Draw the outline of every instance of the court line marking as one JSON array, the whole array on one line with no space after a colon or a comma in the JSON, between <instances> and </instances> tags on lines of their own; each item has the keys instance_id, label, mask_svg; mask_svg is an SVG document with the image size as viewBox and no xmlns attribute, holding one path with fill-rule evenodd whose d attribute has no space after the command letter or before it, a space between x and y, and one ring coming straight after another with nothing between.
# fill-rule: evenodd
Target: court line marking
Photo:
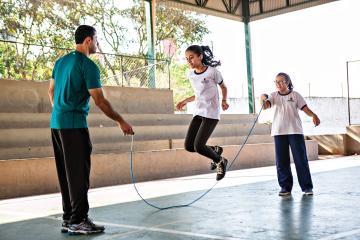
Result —
<instances>
[{"instance_id":1,"label":"court line marking","mask_svg":"<svg viewBox=\"0 0 360 240\"><path fill-rule=\"evenodd\" d=\"M319 239L320 240L333 240L340 239L344 237L352 236L353 235L360 234L360 229L354 229L356 230L346 231L348 232L343 232L335 234Z\"/></svg>"},{"instance_id":2,"label":"court line marking","mask_svg":"<svg viewBox=\"0 0 360 240\"><path fill-rule=\"evenodd\" d=\"M112 234L109 239L120 238L137 233L146 232L143 230L134 230L132 231L124 232L122 233ZM156 225L152 227L162 227L164 226L173 224L181 222L183 223L186 222L182 220L179 220L175 221L167 223Z\"/></svg>"},{"instance_id":3,"label":"court line marking","mask_svg":"<svg viewBox=\"0 0 360 240\"><path fill-rule=\"evenodd\" d=\"M129 225L122 224L118 224L103 222L98 222L96 223L102 224L108 226L126 228L132 229L136 229L142 231L148 231L165 233L177 235L182 235L187 236L204 238L209 239L213 239L232 240L239 240L239 238L237 238L221 236L206 234L197 233L181 231L154 227L145 227Z\"/></svg>"},{"instance_id":4,"label":"court line marking","mask_svg":"<svg viewBox=\"0 0 360 240\"><path fill-rule=\"evenodd\" d=\"M124 224L119 224L104 222L99 221L95 221L95 223L107 226L125 228L138 230L136 231L132 231L127 233L128 235L133 234L141 231L145 231L158 232L171 234L176 235L180 235L194 237L198 237L207 239L211 239L232 240L239 240L239 238L221 236L206 234L197 233L182 231L167 229L156 227L147 227L139 226ZM53 217L46 217L46 218L55 220L62 221L61 219Z\"/></svg>"}]
</instances>

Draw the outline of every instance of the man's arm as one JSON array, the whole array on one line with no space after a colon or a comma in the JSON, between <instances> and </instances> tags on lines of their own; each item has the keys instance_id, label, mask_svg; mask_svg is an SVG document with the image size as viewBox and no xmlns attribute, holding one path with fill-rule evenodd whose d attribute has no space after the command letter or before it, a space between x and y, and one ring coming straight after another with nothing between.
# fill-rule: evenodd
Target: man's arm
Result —
<instances>
[{"instance_id":1,"label":"man's arm","mask_svg":"<svg viewBox=\"0 0 360 240\"><path fill-rule=\"evenodd\" d=\"M54 80L52 79L51 78L49 87L48 92L49 98L51 105L52 106L53 106L54 90Z\"/></svg>"},{"instance_id":2,"label":"man's arm","mask_svg":"<svg viewBox=\"0 0 360 240\"><path fill-rule=\"evenodd\" d=\"M130 124L129 124L123 119L121 115L116 112L112 107L109 101L104 97L103 93L102 88L96 88L94 89L89 89L89 92L93 99L95 103L101 110L107 116L118 123L124 134L132 134L134 133Z\"/></svg>"}]
</instances>

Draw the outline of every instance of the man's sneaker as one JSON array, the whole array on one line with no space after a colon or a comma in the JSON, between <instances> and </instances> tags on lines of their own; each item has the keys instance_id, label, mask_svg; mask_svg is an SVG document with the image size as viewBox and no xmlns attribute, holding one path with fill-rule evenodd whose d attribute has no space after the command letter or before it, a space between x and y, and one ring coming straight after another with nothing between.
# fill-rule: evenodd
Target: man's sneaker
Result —
<instances>
[{"instance_id":1,"label":"man's sneaker","mask_svg":"<svg viewBox=\"0 0 360 240\"><path fill-rule=\"evenodd\" d=\"M80 223L78 224L69 224L69 226L68 230L69 234L75 234L73 235L82 234L89 234L100 233L104 231L105 229L105 227L103 226L94 224L91 219L87 218Z\"/></svg>"},{"instance_id":2,"label":"man's sneaker","mask_svg":"<svg viewBox=\"0 0 360 240\"><path fill-rule=\"evenodd\" d=\"M212 150L213 149L220 157L223 152L223 148L219 146L215 145L217 146L211 146ZM213 161L211 163L210 170L215 170L217 167L216 163Z\"/></svg>"},{"instance_id":3,"label":"man's sneaker","mask_svg":"<svg viewBox=\"0 0 360 240\"><path fill-rule=\"evenodd\" d=\"M282 188L280 192L279 191L279 196L290 196L291 195L291 191L289 191L285 189Z\"/></svg>"},{"instance_id":4,"label":"man's sneaker","mask_svg":"<svg viewBox=\"0 0 360 240\"><path fill-rule=\"evenodd\" d=\"M61 230L62 233L67 233L68 231L69 224L69 220L63 220Z\"/></svg>"},{"instance_id":5,"label":"man's sneaker","mask_svg":"<svg viewBox=\"0 0 360 240\"><path fill-rule=\"evenodd\" d=\"M224 178L224 177L226 173L226 171L228 160L223 157L222 156L219 163L217 163L217 173L216 180L218 181Z\"/></svg>"},{"instance_id":6,"label":"man's sneaker","mask_svg":"<svg viewBox=\"0 0 360 240\"><path fill-rule=\"evenodd\" d=\"M310 196L314 194L312 190L305 190L304 193L304 195Z\"/></svg>"}]
</instances>

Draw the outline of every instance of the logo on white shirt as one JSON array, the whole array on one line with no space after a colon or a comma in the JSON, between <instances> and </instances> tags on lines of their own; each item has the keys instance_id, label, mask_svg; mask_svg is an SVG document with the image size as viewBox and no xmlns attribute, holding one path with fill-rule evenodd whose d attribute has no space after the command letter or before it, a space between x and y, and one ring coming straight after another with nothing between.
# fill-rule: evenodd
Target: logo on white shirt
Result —
<instances>
[{"instance_id":1,"label":"logo on white shirt","mask_svg":"<svg viewBox=\"0 0 360 240\"><path fill-rule=\"evenodd\" d=\"M210 82L210 79L206 78L204 78L201 82L201 83L206 84Z\"/></svg>"}]
</instances>

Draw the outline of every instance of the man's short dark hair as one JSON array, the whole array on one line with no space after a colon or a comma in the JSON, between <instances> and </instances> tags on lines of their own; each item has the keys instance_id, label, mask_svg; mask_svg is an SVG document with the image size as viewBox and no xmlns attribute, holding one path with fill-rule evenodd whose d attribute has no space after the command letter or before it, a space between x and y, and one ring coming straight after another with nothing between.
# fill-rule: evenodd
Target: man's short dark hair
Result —
<instances>
[{"instance_id":1,"label":"man's short dark hair","mask_svg":"<svg viewBox=\"0 0 360 240\"><path fill-rule=\"evenodd\" d=\"M85 38L89 37L93 38L96 32L96 29L94 27L87 25L81 25L76 29L75 34L75 40L76 44L80 44L84 42Z\"/></svg>"}]
</instances>

